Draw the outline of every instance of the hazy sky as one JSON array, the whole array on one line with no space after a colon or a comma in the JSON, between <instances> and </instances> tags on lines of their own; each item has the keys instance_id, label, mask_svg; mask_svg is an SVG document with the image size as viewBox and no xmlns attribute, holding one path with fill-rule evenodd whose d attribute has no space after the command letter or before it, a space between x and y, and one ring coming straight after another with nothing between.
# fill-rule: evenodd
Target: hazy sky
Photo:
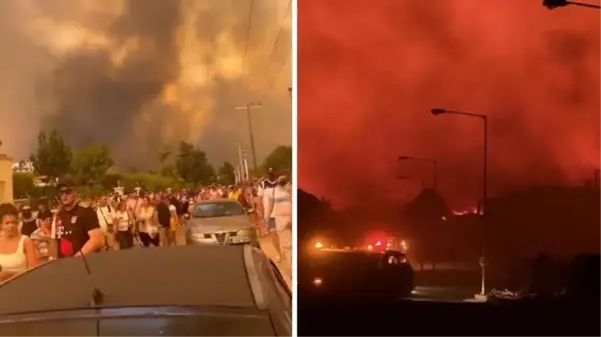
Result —
<instances>
[{"instance_id":1,"label":"hazy sky","mask_svg":"<svg viewBox=\"0 0 601 337\"><path fill-rule=\"evenodd\" d=\"M566 7L552 11L545 9L539 0L439 0L433 1L411 0L304 0L299 2L299 185L311 192L333 199L334 204L393 197L391 191L398 191L399 197L410 197L419 191L419 178L431 183L430 167L425 164L395 161L398 155L429 157L439 160L439 188L452 206L467 207L474 204L481 194L482 160L482 124L479 120L449 115L434 117L428 113L432 107L441 107L489 115L489 187L493 195L512 188L549 183L583 183L600 165L600 23L598 10ZM414 177L417 181L394 179L399 175Z\"/></svg>"},{"instance_id":2,"label":"hazy sky","mask_svg":"<svg viewBox=\"0 0 601 337\"><path fill-rule=\"evenodd\" d=\"M4 0L0 2L0 68L3 78L0 84L0 138L4 143L2 151L18 159L25 158L35 147L37 134L41 128L58 128L74 147L96 142L109 145L121 165L147 165L156 162L158 152L165 146L183 140L192 142L207 151L210 160L216 164L236 159L238 142L248 149L247 122L243 113L233 110L233 106L263 99L264 107L254 112L254 127L257 152L260 160L277 145L290 144L291 126L291 105L287 88L290 84L290 19L285 19L289 0L255 0L246 60L244 54L250 1L229 0ZM271 57L275 39L283 22L285 29Z\"/></svg>"}]
</instances>

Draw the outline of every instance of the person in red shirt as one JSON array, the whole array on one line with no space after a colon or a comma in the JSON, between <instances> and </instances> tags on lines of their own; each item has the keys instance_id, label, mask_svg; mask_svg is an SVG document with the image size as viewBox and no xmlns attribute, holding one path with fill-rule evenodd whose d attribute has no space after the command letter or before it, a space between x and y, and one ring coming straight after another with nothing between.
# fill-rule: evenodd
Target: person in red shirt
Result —
<instances>
[{"instance_id":1,"label":"person in red shirt","mask_svg":"<svg viewBox=\"0 0 601 337\"><path fill-rule=\"evenodd\" d=\"M96 214L92 208L80 205L73 190L74 184L68 180L63 180L57 186L61 202L61 206L56 216L53 232L54 236L58 241L58 257L62 258L87 254L100 251L103 247L104 237Z\"/></svg>"}]
</instances>

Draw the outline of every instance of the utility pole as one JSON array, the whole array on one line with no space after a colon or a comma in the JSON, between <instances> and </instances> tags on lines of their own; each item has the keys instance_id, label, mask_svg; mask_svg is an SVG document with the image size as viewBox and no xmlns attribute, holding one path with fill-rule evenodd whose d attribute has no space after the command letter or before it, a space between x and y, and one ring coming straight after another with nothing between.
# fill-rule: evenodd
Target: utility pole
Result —
<instances>
[{"instance_id":1,"label":"utility pole","mask_svg":"<svg viewBox=\"0 0 601 337\"><path fill-rule=\"evenodd\" d=\"M250 103L243 106L235 106L234 109L237 110L246 110L248 124L250 143L251 151L253 163L253 167L255 174L258 170L256 156L256 152L254 140L254 135L252 126L251 109L254 108L259 108L263 105L259 103Z\"/></svg>"}]
</instances>

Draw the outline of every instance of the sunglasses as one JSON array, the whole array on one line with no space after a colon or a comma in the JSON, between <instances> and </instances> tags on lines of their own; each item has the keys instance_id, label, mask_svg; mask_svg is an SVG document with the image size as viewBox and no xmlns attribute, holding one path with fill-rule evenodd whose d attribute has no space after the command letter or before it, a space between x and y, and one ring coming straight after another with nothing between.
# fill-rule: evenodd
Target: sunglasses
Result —
<instances>
[{"instance_id":1,"label":"sunglasses","mask_svg":"<svg viewBox=\"0 0 601 337\"><path fill-rule=\"evenodd\" d=\"M72 189L62 189L58 191L60 195L70 195L72 193Z\"/></svg>"}]
</instances>

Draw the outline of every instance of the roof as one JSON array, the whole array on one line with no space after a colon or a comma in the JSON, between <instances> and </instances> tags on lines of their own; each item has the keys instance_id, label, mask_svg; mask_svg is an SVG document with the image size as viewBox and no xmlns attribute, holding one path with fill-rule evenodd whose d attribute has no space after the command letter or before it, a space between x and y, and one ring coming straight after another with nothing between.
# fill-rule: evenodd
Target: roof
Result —
<instances>
[{"instance_id":1,"label":"roof","mask_svg":"<svg viewBox=\"0 0 601 337\"><path fill-rule=\"evenodd\" d=\"M238 201L227 198L216 198L218 199L202 200L201 200L195 203L196 205L201 204L206 204L225 203L238 203Z\"/></svg>"},{"instance_id":2,"label":"roof","mask_svg":"<svg viewBox=\"0 0 601 337\"><path fill-rule=\"evenodd\" d=\"M79 258L62 259L48 263L32 270L0 286L0 314L16 313L89 307L94 287L100 290L104 296L102 306L109 307L148 306L210 306L255 308L253 294L249 284L244 262L243 246L223 246L199 245L152 248L141 248L92 254L85 258L93 275L88 275L83 260Z\"/></svg>"}]
</instances>

